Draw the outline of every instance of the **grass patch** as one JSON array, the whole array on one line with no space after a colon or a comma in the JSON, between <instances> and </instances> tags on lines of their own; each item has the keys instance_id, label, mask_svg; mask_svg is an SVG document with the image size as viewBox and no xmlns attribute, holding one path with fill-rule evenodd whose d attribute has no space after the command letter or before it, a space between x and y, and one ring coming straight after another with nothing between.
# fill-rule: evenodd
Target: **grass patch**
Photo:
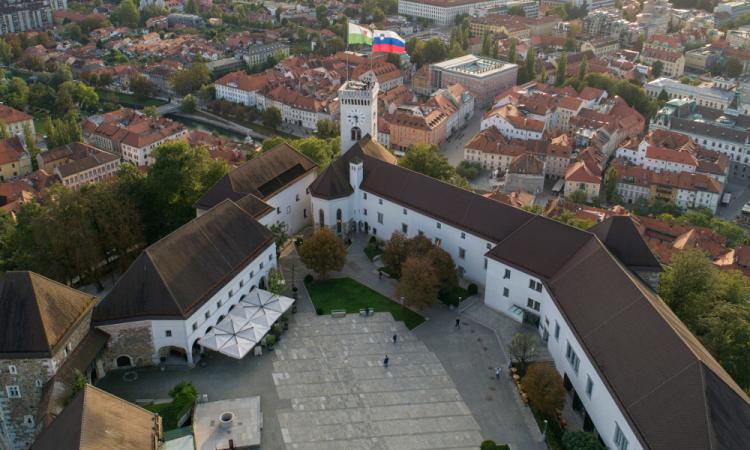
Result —
<instances>
[{"instance_id":1,"label":"grass patch","mask_svg":"<svg viewBox=\"0 0 750 450\"><path fill-rule=\"evenodd\" d=\"M177 406L173 400L173 402L149 405L144 407L145 409L158 414L162 417L162 422L164 431L168 431L178 429L178 420L188 411L192 404L177 404Z\"/></svg>"},{"instance_id":2,"label":"grass patch","mask_svg":"<svg viewBox=\"0 0 750 450\"><path fill-rule=\"evenodd\" d=\"M459 286L457 286L449 291L445 293L441 293L439 296L440 301L447 305L458 306L459 302L459 296L463 301L469 296L467 290Z\"/></svg>"},{"instance_id":3,"label":"grass patch","mask_svg":"<svg viewBox=\"0 0 750 450\"><path fill-rule=\"evenodd\" d=\"M102 89L95 90L100 97L108 100L111 99L116 99L116 102L124 106L139 108L141 109L147 106L159 106L167 103L162 100L149 98L150 99L139 99L133 95L119 92Z\"/></svg>"},{"instance_id":4,"label":"grass patch","mask_svg":"<svg viewBox=\"0 0 750 450\"><path fill-rule=\"evenodd\" d=\"M331 310L341 309L351 313L358 313L361 308L370 307L374 308L376 312L390 312L396 321L403 321L409 329L413 329L425 320L422 316L402 306L394 301L367 287L350 278L333 279L313 281L305 284L316 309L322 310L323 314L330 314Z\"/></svg>"},{"instance_id":5,"label":"grass patch","mask_svg":"<svg viewBox=\"0 0 750 450\"><path fill-rule=\"evenodd\" d=\"M47 135L47 117L33 117L34 128L36 133L38 137Z\"/></svg>"}]
</instances>

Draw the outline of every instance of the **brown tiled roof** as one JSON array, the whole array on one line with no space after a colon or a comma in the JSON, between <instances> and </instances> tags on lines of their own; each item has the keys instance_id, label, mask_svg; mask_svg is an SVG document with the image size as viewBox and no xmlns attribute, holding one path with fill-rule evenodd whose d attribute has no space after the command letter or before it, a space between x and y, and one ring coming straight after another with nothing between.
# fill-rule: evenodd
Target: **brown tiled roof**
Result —
<instances>
[{"instance_id":1,"label":"brown tiled roof","mask_svg":"<svg viewBox=\"0 0 750 450\"><path fill-rule=\"evenodd\" d=\"M0 165L3 165L11 163L18 162L25 151L22 142L18 136L5 139L0 139Z\"/></svg>"},{"instance_id":2,"label":"brown tiled roof","mask_svg":"<svg viewBox=\"0 0 750 450\"><path fill-rule=\"evenodd\" d=\"M690 153L686 151L673 150L668 148L651 145L646 148L646 158L654 159L698 167L698 160Z\"/></svg>"},{"instance_id":3,"label":"brown tiled roof","mask_svg":"<svg viewBox=\"0 0 750 450\"><path fill-rule=\"evenodd\" d=\"M532 175L544 175L544 163L539 159L530 153L524 153L513 158L510 163L508 169L508 173L512 173Z\"/></svg>"},{"instance_id":4,"label":"brown tiled roof","mask_svg":"<svg viewBox=\"0 0 750 450\"><path fill-rule=\"evenodd\" d=\"M120 157L87 144L78 142L75 142L54 148L40 154L39 156L43 159L45 164L57 160L64 159L67 161L56 167L62 177L67 177L81 172L119 159Z\"/></svg>"},{"instance_id":5,"label":"brown tiled roof","mask_svg":"<svg viewBox=\"0 0 750 450\"><path fill-rule=\"evenodd\" d=\"M200 198L193 206L202 209L208 209L226 199L237 201L249 194L260 199L264 199L273 195L317 167L313 161L286 143L282 143L252 159L225 175Z\"/></svg>"},{"instance_id":6,"label":"brown tiled roof","mask_svg":"<svg viewBox=\"0 0 750 450\"><path fill-rule=\"evenodd\" d=\"M0 122L7 124L13 124L18 122L32 120L31 116L23 112L9 106L0 103Z\"/></svg>"},{"instance_id":7,"label":"brown tiled roof","mask_svg":"<svg viewBox=\"0 0 750 450\"><path fill-rule=\"evenodd\" d=\"M265 72L253 75L249 75L243 71L236 71L228 74L215 81L215 84L222 85L248 92L258 91L265 87L269 83L269 78Z\"/></svg>"},{"instance_id":8,"label":"brown tiled roof","mask_svg":"<svg viewBox=\"0 0 750 450\"><path fill-rule=\"evenodd\" d=\"M589 231L598 237L601 242L625 265L633 270L662 271L661 265L647 245L630 216L620 216L616 215L608 218L603 222L592 227Z\"/></svg>"},{"instance_id":9,"label":"brown tiled roof","mask_svg":"<svg viewBox=\"0 0 750 450\"><path fill-rule=\"evenodd\" d=\"M250 262L273 243L272 233L231 200L225 200L205 213L144 250L95 310L93 319L96 324L104 324L153 318L160 319L187 319Z\"/></svg>"},{"instance_id":10,"label":"brown tiled roof","mask_svg":"<svg viewBox=\"0 0 750 450\"><path fill-rule=\"evenodd\" d=\"M9 271L0 280L0 350L0 354L10 358L21 357L48 357L58 351L59 347L93 307L96 301L96 297L84 293L30 271Z\"/></svg>"},{"instance_id":11,"label":"brown tiled roof","mask_svg":"<svg viewBox=\"0 0 750 450\"><path fill-rule=\"evenodd\" d=\"M107 449L130 450L157 450L161 445L162 433L161 420L159 416L91 385L87 383L84 387L56 419L39 435L31 450L98 450Z\"/></svg>"}]
</instances>

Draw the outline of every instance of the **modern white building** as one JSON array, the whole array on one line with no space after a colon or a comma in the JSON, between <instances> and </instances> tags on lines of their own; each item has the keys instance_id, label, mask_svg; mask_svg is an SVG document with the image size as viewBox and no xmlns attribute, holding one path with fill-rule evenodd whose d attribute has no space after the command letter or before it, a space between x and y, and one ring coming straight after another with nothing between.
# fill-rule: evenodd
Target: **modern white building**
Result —
<instances>
[{"instance_id":1,"label":"modern white building","mask_svg":"<svg viewBox=\"0 0 750 450\"><path fill-rule=\"evenodd\" d=\"M341 235L359 231L387 240L395 231L410 237L423 235L451 254L463 279L484 286L484 303L518 321L535 325L562 376L575 408L583 413L585 429L597 432L608 448L622 450L689 448L733 448L734 443L750 439L750 400L647 284L655 281L661 268L632 223L623 223L619 217L599 225L591 234L495 201L392 164L392 155L366 136L325 169L310 187L316 227L329 227ZM718 416L721 410L738 413Z\"/></svg>"},{"instance_id":2,"label":"modern white building","mask_svg":"<svg viewBox=\"0 0 750 450\"><path fill-rule=\"evenodd\" d=\"M194 204L198 217L226 199L233 200L256 218L262 225L269 226L275 224L282 225L289 235L298 233L311 224L311 199L308 188L315 178L317 166L313 161L286 143L282 143L250 160L227 174L218 181Z\"/></svg>"},{"instance_id":3,"label":"modern white building","mask_svg":"<svg viewBox=\"0 0 750 450\"><path fill-rule=\"evenodd\" d=\"M644 84L644 88L651 98L658 98L662 91L666 92L669 99L679 99L686 98L695 101L698 106L721 110L729 106L734 97L734 92L724 89L720 89L709 83L704 83L698 86L689 85L670 78L662 77Z\"/></svg>"},{"instance_id":4,"label":"modern white building","mask_svg":"<svg viewBox=\"0 0 750 450\"><path fill-rule=\"evenodd\" d=\"M399 0L398 5L398 13L401 15L432 20L436 25L453 25L456 16L462 14L469 14L473 9L486 7L501 6L505 4L506 0Z\"/></svg>"},{"instance_id":5,"label":"modern white building","mask_svg":"<svg viewBox=\"0 0 750 450\"><path fill-rule=\"evenodd\" d=\"M250 292L266 286L268 270L276 266L276 247L272 233L239 204L226 199L205 213L149 247L138 257L94 311L93 325L111 335L103 358L107 368L143 366L167 362L175 358L192 365L203 349L196 343Z\"/></svg>"}]
</instances>

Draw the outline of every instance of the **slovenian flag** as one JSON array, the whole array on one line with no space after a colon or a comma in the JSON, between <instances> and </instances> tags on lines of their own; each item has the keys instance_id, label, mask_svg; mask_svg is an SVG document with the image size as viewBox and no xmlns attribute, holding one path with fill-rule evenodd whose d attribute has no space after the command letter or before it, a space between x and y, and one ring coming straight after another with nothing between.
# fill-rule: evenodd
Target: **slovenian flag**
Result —
<instances>
[{"instance_id":1,"label":"slovenian flag","mask_svg":"<svg viewBox=\"0 0 750 450\"><path fill-rule=\"evenodd\" d=\"M401 54L406 53L405 46L405 41L396 32L385 30L375 30L373 39L372 52L398 53Z\"/></svg>"},{"instance_id":2,"label":"slovenian flag","mask_svg":"<svg viewBox=\"0 0 750 450\"><path fill-rule=\"evenodd\" d=\"M357 44L372 45L373 40L373 36L372 31L367 28L348 22L348 44Z\"/></svg>"}]
</instances>

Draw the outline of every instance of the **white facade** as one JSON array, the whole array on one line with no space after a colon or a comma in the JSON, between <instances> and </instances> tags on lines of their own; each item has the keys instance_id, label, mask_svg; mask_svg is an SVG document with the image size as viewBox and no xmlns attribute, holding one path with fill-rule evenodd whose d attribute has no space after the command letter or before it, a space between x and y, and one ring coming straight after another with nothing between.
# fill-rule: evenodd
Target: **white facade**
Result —
<instances>
[{"instance_id":1,"label":"white facade","mask_svg":"<svg viewBox=\"0 0 750 450\"><path fill-rule=\"evenodd\" d=\"M680 161L667 159L658 158L653 155L649 156L647 150L649 146L645 139L639 143L638 148L632 149L621 147L616 150L616 158L623 158L635 165L651 170L658 173L663 172L684 172L695 173L697 166L697 160L694 160L694 164L684 162ZM671 150L669 153L679 154L680 152L676 150Z\"/></svg>"},{"instance_id":2,"label":"white facade","mask_svg":"<svg viewBox=\"0 0 750 450\"><path fill-rule=\"evenodd\" d=\"M644 88L651 98L657 98L664 90L670 99L679 98L687 98L696 101L697 105L715 109L725 109L732 101L734 94L730 91L704 85L698 86L694 86L682 83L673 79L662 77L645 84Z\"/></svg>"},{"instance_id":3,"label":"white facade","mask_svg":"<svg viewBox=\"0 0 750 450\"><path fill-rule=\"evenodd\" d=\"M297 181L271 196L265 198L264 201L275 209L259 219L260 223L266 226L283 223L287 225L287 234L295 234L300 232L310 223L311 199L308 188L315 179L317 174L313 170Z\"/></svg>"},{"instance_id":4,"label":"white facade","mask_svg":"<svg viewBox=\"0 0 750 450\"><path fill-rule=\"evenodd\" d=\"M148 145L139 148L123 143L120 144L123 160L131 163L137 166L152 166L155 160L150 156L153 149L164 143L175 140L187 138L188 132L187 128L181 128L178 132L158 140Z\"/></svg>"},{"instance_id":5,"label":"white facade","mask_svg":"<svg viewBox=\"0 0 750 450\"><path fill-rule=\"evenodd\" d=\"M598 372L579 343L576 335L560 312L542 280L537 277L493 259L489 259L486 276L485 304L519 321L523 320L524 313L538 315L540 320L539 334L546 340L547 348L561 376L567 376L573 386L596 428L608 448L615 449L620 448L615 443L616 426L620 429L627 441L626 449L631 450L643 449Z\"/></svg>"},{"instance_id":6,"label":"white facade","mask_svg":"<svg viewBox=\"0 0 750 450\"><path fill-rule=\"evenodd\" d=\"M339 88L338 93L340 108L340 135L342 152L346 151L363 137L369 134L373 139L377 141L377 98L379 90L378 82L367 84L356 81L348 81Z\"/></svg>"},{"instance_id":7,"label":"white facade","mask_svg":"<svg viewBox=\"0 0 750 450\"><path fill-rule=\"evenodd\" d=\"M504 0L469 1L459 2L453 2L451 6L442 6L429 3L425 3L414 0L399 0L398 5L398 14L406 16L424 18L432 20L436 25L453 25L456 16L462 14L469 14L474 8L482 8L496 6L501 6L508 2Z\"/></svg>"},{"instance_id":8,"label":"white facade","mask_svg":"<svg viewBox=\"0 0 750 450\"><path fill-rule=\"evenodd\" d=\"M325 111L317 111L300 108L293 105L286 104L265 96L261 93L256 93L256 106L261 112L271 107L275 107L281 112L282 122L291 124L305 128L312 131L317 130L317 122L324 119L332 119L331 115Z\"/></svg>"},{"instance_id":9,"label":"white facade","mask_svg":"<svg viewBox=\"0 0 750 450\"><path fill-rule=\"evenodd\" d=\"M182 349L186 352L188 364L193 365L193 358L192 349L195 342L206 334L208 328L215 326L241 299L251 291L259 287L261 280L266 283L269 270L276 266L276 243L271 243L265 250L246 266L228 283L221 288L186 320L177 319L167 320L149 320L97 326L105 331L112 331L148 325L151 331L154 352L152 356L152 362L157 365L160 360L160 349L175 347Z\"/></svg>"},{"instance_id":10,"label":"white facade","mask_svg":"<svg viewBox=\"0 0 750 450\"><path fill-rule=\"evenodd\" d=\"M617 192L626 204L633 204L641 197L649 201L651 197L651 191L649 186L643 186L641 185L628 183L621 180L617 185Z\"/></svg>"},{"instance_id":11,"label":"white facade","mask_svg":"<svg viewBox=\"0 0 750 450\"><path fill-rule=\"evenodd\" d=\"M530 129L518 128L509 122L505 117L500 114L493 114L484 118L481 123L480 128L482 130L486 129L492 126L496 127L506 138L511 139L517 138L525 140L542 140L543 130L539 131Z\"/></svg>"},{"instance_id":12,"label":"white facade","mask_svg":"<svg viewBox=\"0 0 750 450\"><path fill-rule=\"evenodd\" d=\"M700 190L696 190L682 189L678 188L674 203L683 208L707 208L715 214L718 207L720 198L720 193L716 193Z\"/></svg>"},{"instance_id":13,"label":"white facade","mask_svg":"<svg viewBox=\"0 0 750 450\"><path fill-rule=\"evenodd\" d=\"M256 91L248 91L242 90L236 83L220 84L215 82L216 94L217 100L225 100L236 103L242 104L249 107L256 106L257 101L256 96Z\"/></svg>"}]
</instances>

